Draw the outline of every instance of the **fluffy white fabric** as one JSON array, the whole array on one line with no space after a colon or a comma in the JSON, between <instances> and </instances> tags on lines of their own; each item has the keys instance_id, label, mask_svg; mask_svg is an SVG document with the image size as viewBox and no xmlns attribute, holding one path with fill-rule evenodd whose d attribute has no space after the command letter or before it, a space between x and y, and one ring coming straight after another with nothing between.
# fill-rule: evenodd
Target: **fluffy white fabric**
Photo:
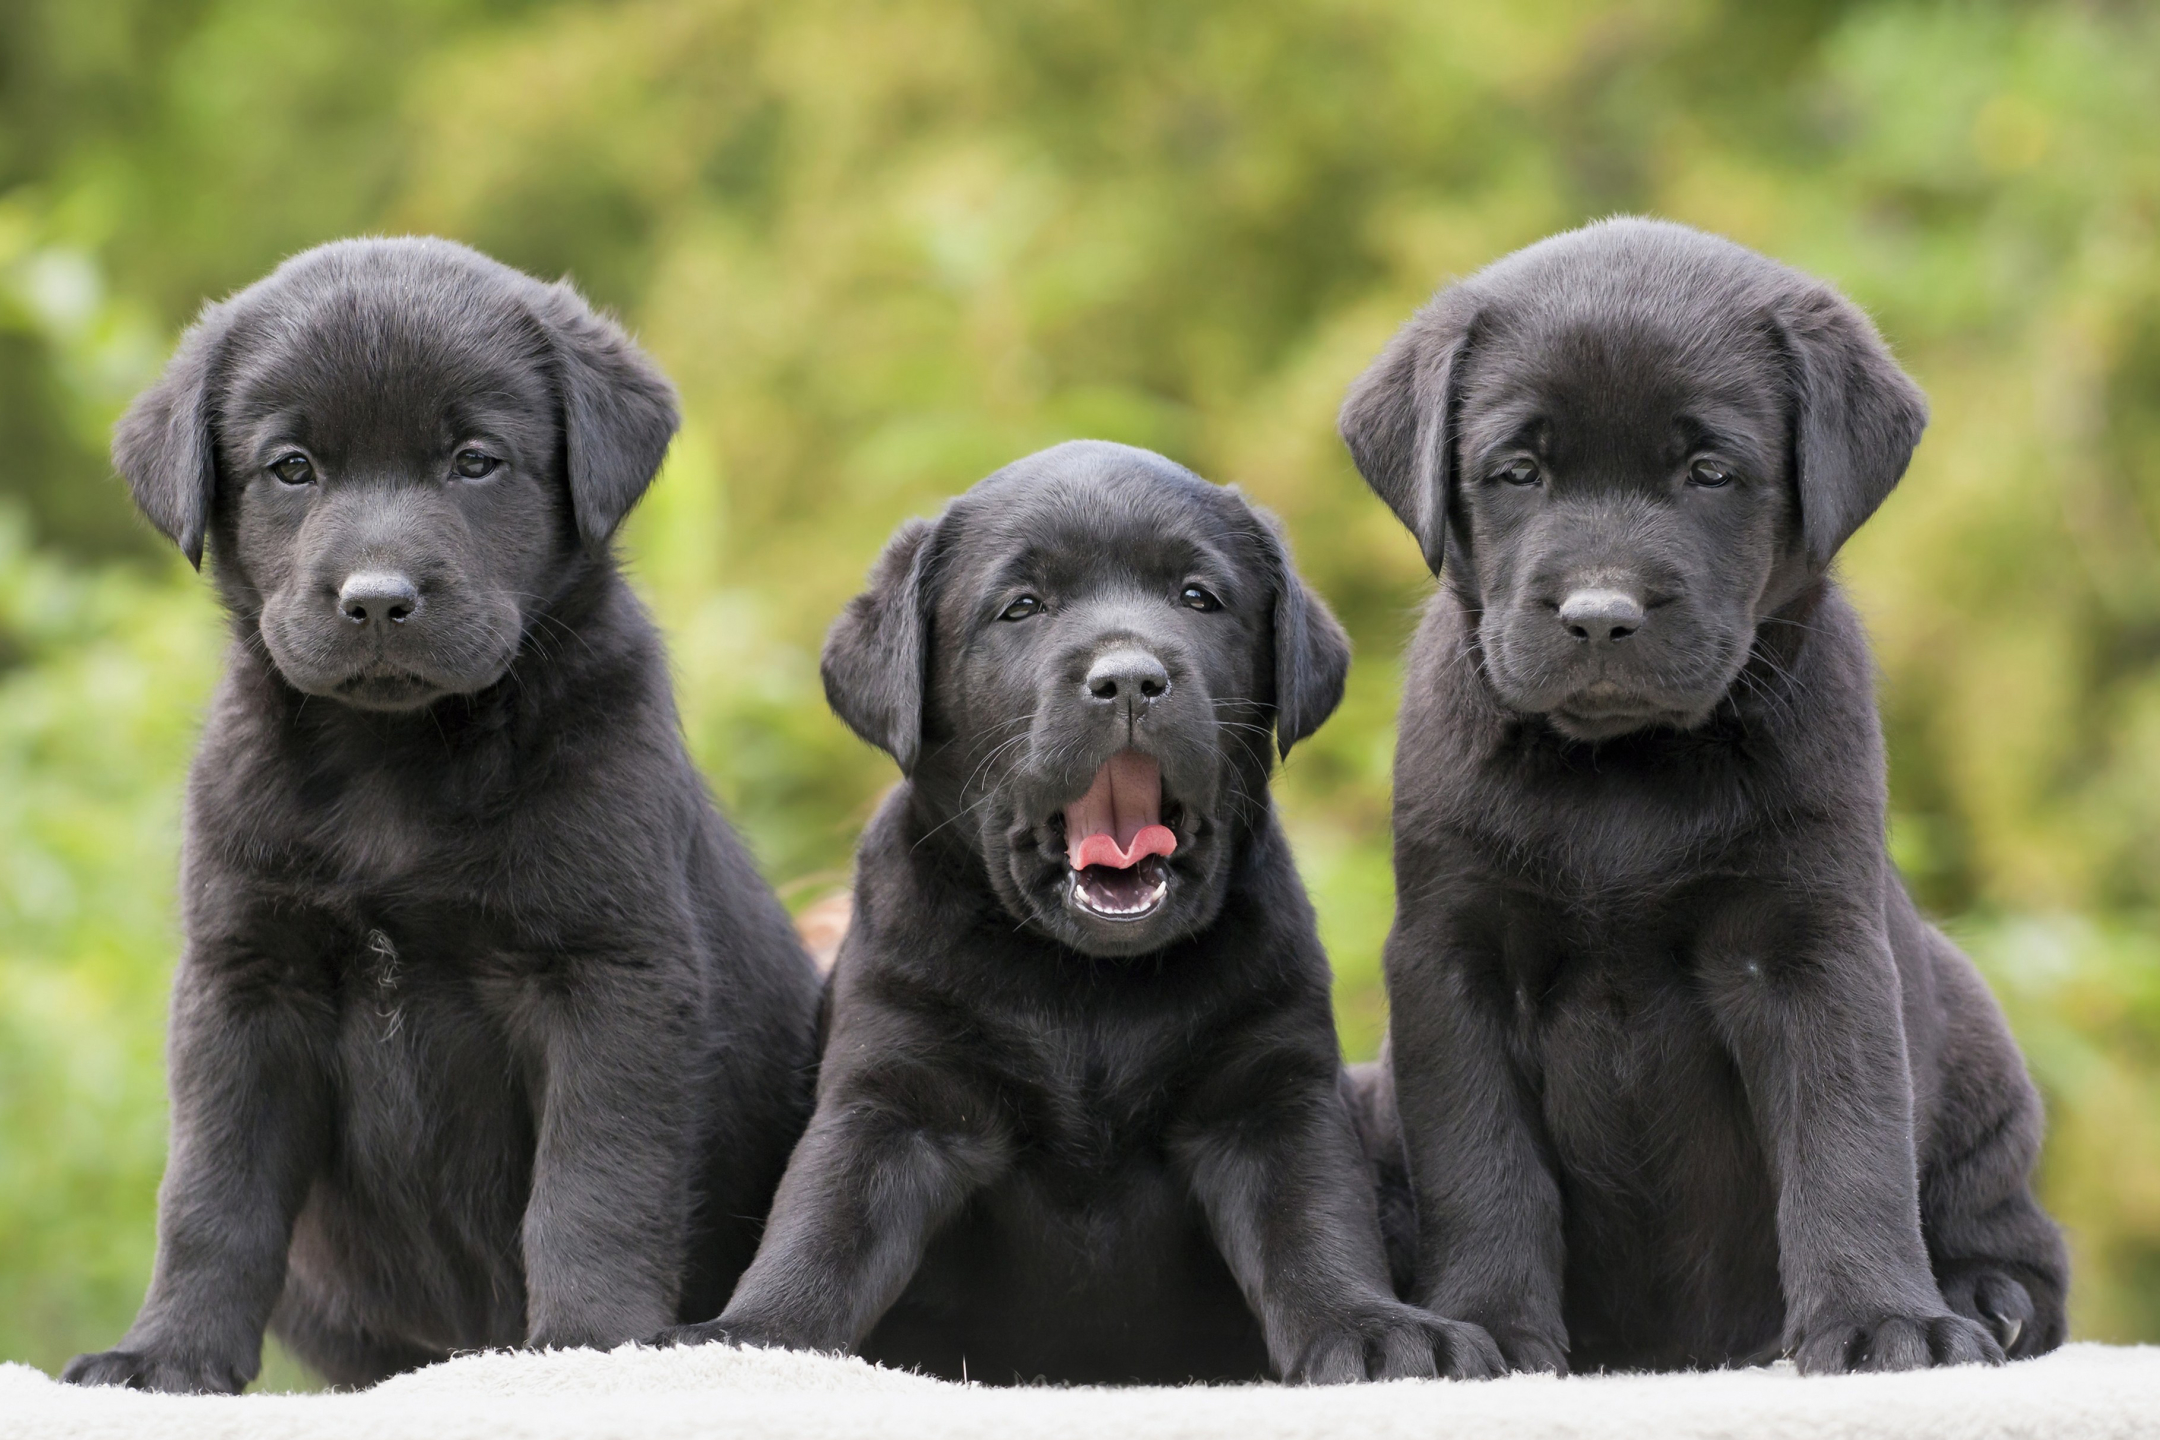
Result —
<instances>
[{"instance_id":1,"label":"fluffy white fabric","mask_svg":"<svg viewBox=\"0 0 2160 1440\"><path fill-rule=\"evenodd\" d=\"M2160 1436L2160 1348L2075 1345L2043 1359L1996 1369L1975 1368L1804 1380L1787 1368L1681 1376L1519 1377L1486 1383L1402 1382L1322 1389L1270 1387L1081 1389L965 1387L821 1355L721 1348L477 1354L398 1378L365 1393L227 1398L160 1396L65 1387L27 1366L0 1365L0 1437L111 1437L116 1440L258 1439L275 1436L519 1440L523 1437L788 1437L874 1437L878 1440L1146 1440L1169 1437L1503 1440L1795 1440L1942 1439L2105 1440Z\"/></svg>"}]
</instances>

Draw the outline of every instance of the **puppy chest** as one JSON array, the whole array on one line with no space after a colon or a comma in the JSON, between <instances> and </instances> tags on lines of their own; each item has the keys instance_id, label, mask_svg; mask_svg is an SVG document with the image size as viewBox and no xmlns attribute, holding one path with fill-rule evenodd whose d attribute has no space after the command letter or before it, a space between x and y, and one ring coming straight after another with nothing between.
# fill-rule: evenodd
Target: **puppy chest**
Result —
<instances>
[{"instance_id":1,"label":"puppy chest","mask_svg":"<svg viewBox=\"0 0 2160 1440\"><path fill-rule=\"evenodd\" d=\"M1703 1007L1681 984L1641 985L1594 980L1571 987L1564 997L1546 1006L1532 1023L1540 1109L1555 1152L1578 1186L1609 1193L1658 1192L1683 1175L1760 1164L1744 1090L1730 1056L1718 1040Z\"/></svg>"},{"instance_id":2,"label":"puppy chest","mask_svg":"<svg viewBox=\"0 0 2160 1440\"><path fill-rule=\"evenodd\" d=\"M1064 1194L1074 1205L1086 1205L1097 1190L1116 1190L1163 1170L1166 1132L1175 1120L1185 1088L1168 1036L1107 1026L1040 1029L1012 1051L1026 1063L1006 1070L992 1082L1007 1114L1016 1117L1022 1170L1049 1193Z\"/></svg>"},{"instance_id":3,"label":"puppy chest","mask_svg":"<svg viewBox=\"0 0 2160 1440\"><path fill-rule=\"evenodd\" d=\"M1767 1284L1776 1289L1775 1195L1758 1132L1735 1062L1714 1031L1706 1008L1677 973L1656 979L1591 975L1564 986L1536 1023L1539 1110L1564 1204L1571 1304L1627 1330L1634 1314L1706 1318L1726 1313Z\"/></svg>"},{"instance_id":4,"label":"puppy chest","mask_svg":"<svg viewBox=\"0 0 2160 1440\"><path fill-rule=\"evenodd\" d=\"M477 1167L492 1172L521 1169L530 1161L532 1109L521 1069L498 1019L480 997L470 975L398 944L382 929L370 929L347 968L342 989L334 1084L342 1116L342 1150L363 1171L419 1164L425 1174L451 1175Z\"/></svg>"}]
</instances>

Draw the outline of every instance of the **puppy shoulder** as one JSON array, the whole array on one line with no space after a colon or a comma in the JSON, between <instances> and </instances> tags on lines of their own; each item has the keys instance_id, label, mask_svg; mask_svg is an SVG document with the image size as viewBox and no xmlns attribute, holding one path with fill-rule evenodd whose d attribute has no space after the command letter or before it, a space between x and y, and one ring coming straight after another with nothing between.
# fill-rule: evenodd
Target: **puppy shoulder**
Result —
<instances>
[{"instance_id":1,"label":"puppy shoulder","mask_svg":"<svg viewBox=\"0 0 2160 1440\"><path fill-rule=\"evenodd\" d=\"M947 950L965 943L963 919L946 893L953 887L937 883L942 851L933 851L914 813L912 782L903 780L889 790L858 841L855 859L854 906L847 942L866 963L878 963L885 955L897 960L928 950Z\"/></svg>"},{"instance_id":2,"label":"puppy shoulder","mask_svg":"<svg viewBox=\"0 0 2160 1440\"><path fill-rule=\"evenodd\" d=\"M1471 767L1475 756L1499 742L1508 719L1480 671L1475 625L1459 600L1443 587L1428 599L1419 626L1407 650L1399 723L1397 762L1397 797L1429 795L1447 778L1454 778Z\"/></svg>"},{"instance_id":3,"label":"puppy shoulder","mask_svg":"<svg viewBox=\"0 0 2160 1440\"><path fill-rule=\"evenodd\" d=\"M1874 660L1861 617L1836 582L1825 579L1820 600L1806 614L1790 620L1772 620L1771 625L1791 624L1802 628L1804 642L1787 668L1792 699L1787 706L1767 705L1762 719L1778 731L1777 743L1796 782L1805 790L1820 791L1825 803L1841 807L1862 793L1873 797L1878 809L1884 801L1886 785L1884 746L1876 696Z\"/></svg>"}]
</instances>

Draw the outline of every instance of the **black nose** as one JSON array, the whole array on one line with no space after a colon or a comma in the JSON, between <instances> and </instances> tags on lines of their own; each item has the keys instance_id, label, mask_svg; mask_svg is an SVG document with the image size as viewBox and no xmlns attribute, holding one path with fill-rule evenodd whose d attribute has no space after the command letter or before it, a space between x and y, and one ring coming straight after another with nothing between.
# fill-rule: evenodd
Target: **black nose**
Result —
<instances>
[{"instance_id":1,"label":"black nose","mask_svg":"<svg viewBox=\"0 0 2160 1440\"><path fill-rule=\"evenodd\" d=\"M1097 657L1089 669L1085 683L1089 695L1096 701L1120 703L1135 714L1166 694L1170 687L1170 678L1164 665L1156 656L1135 646L1120 645Z\"/></svg>"},{"instance_id":2,"label":"black nose","mask_svg":"<svg viewBox=\"0 0 2160 1440\"><path fill-rule=\"evenodd\" d=\"M1584 588L1569 594L1559 607L1559 619L1577 640L1599 643L1614 642L1627 638L1641 626L1645 613L1642 603L1632 595L1611 588Z\"/></svg>"},{"instance_id":3,"label":"black nose","mask_svg":"<svg viewBox=\"0 0 2160 1440\"><path fill-rule=\"evenodd\" d=\"M338 594L338 607L341 614L356 624L398 624L404 622L420 607L421 601L416 587L407 577L393 572L366 571L354 574L345 581Z\"/></svg>"}]
</instances>

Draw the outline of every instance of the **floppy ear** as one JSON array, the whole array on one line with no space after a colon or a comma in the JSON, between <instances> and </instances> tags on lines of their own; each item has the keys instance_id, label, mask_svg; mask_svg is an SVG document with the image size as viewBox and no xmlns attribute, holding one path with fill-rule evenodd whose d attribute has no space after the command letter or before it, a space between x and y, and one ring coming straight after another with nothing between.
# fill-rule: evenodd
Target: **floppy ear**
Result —
<instances>
[{"instance_id":1,"label":"floppy ear","mask_svg":"<svg viewBox=\"0 0 2160 1440\"><path fill-rule=\"evenodd\" d=\"M1803 539L1811 566L1824 569L1852 533L1878 508L1902 476L1929 418L1924 394L1894 361L1872 323L1857 307L1827 288L1808 281L1777 307L1777 319L1795 366L1795 457Z\"/></svg>"},{"instance_id":2,"label":"floppy ear","mask_svg":"<svg viewBox=\"0 0 2160 1440\"><path fill-rule=\"evenodd\" d=\"M1459 286L1442 292L1399 330L1379 356L1351 386L1338 417L1338 429L1361 475L1417 538L1431 571L1438 574L1445 554L1448 511L1454 482L1454 383L1476 320L1476 304Z\"/></svg>"},{"instance_id":3,"label":"floppy ear","mask_svg":"<svg viewBox=\"0 0 2160 1440\"><path fill-rule=\"evenodd\" d=\"M554 350L561 390L569 487L580 538L589 551L600 552L655 476L679 423L677 399L671 382L614 321L595 312L566 281L544 287L536 309Z\"/></svg>"},{"instance_id":4,"label":"floppy ear","mask_svg":"<svg viewBox=\"0 0 2160 1440\"><path fill-rule=\"evenodd\" d=\"M862 739L890 753L904 774L911 774L921 748L931 571L935 550L935 524L919 519L906 522L895 532L872 569L867 590L850 600L828 634L821 659L821 675L830 708Z\"/></svg>"},{"instance_id":5,"label":"floppy ear","mask_svg":"<svg viewBox=\"0 0 2160 1440\"><path fill-rule=\"evenodd\" d=\"M193 567L200 569L205 535L214 499L217 469L211 390L230 326L230 311L223 305L208 306L186 333L158 381L138 396L115 426L111 454L116 471L127 481L136 505L158 530L177 545Z\"/></svg>"},{"instance_id":6,"label":"floppy ear","mask_svg":"<svg viewBox=\"0 0 2160 1440\"><path fill-rule=\"evenodd\" d=\"M1273 618L1275 730L1279 753L1286 759L1294 744L1310 736L1335 710L1342 699L1351 653L1349 638L1324 602L1308 587L1296 570L1278 520L1264 511L1259 511L1274 577L1275 595Z\"/></svg>"}]
</instances>

